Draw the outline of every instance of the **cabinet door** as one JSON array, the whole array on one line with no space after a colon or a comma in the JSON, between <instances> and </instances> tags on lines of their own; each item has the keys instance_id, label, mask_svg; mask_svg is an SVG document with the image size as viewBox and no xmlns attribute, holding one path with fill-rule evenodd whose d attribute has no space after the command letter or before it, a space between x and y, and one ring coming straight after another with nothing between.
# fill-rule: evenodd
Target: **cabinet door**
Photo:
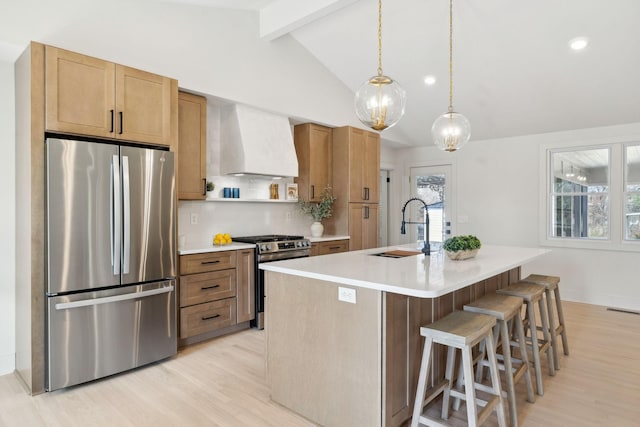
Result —
<instances>
[{"instance_id":1,"label":"cabinet door","mask_svg":"<svg viewBox=\"0 0 640 427\"><path fill-rule=\"evenodd\" d=\"M363 151L364 155L364 160L362 163L362 175L364 191L364 195L367 203L379 203L379 197L380 151L380 135L372 132L365 132L364 147Z\"/></svg>"},{"instance_id":2,"label":"cabinet door","mask_svg":"<svg viewBox=\"0 0 640 427\"><path fill-rule=\"evenodd\" d=\"M114 137L115 123L115 64L106 61L49 46L45 46L46 60L45 70L46 76L45 90L46 98L46 130L102 137Z\"/></svg>"},{"instance_id":3,"label":"cabinet door","mask_svg":"<svg viewBox=\"0 0 640 427\"><path fill-rule=\"evenodd\" d=\"M374 248L378 246L378 204L349 203L349 233L350 237L349 244L350 251L356 250Z\"/></svg>"},{"instance_id":4,"label":"cabinet door","mask_svg":"<svg viewBox=\"0 0 640 427\"><path fill-rule=\"evenodd\" d=\"M294 130L294 137L299 166L299 175L295 180L299 185L299 196L309 201L320 202L322 192L324 188L331 185L331 154L332 130L326 127L308 123L307 124L297 125Z\"/></svg>"},{"instance_id":5,"label":"cabinet door","mask_svg":"<svg viewBox=\"0 0 640 427\"><path fill-rule=\"evenodd\" d=\"M179 125L178 140L178 198L184 200L202 200L206 198L206 98L186 93L180 92L178 100Z\"/></svg>"},{"instance_id":6,"label":"cabinet door","mask_svg":"<svg viewBox=\"0 0 640 427\"><path fill-rule=\"evenodd\" d=\"M365 202L365 187L363 179L363 169L365 162L365 142L366 138L365 131L351 128L349 132L349 202Z\"/></svg>"},{"instance_id":7,"label":"cabinet door","mask_svg":"<svg viewBox=\"0 0 640 427\"><path fill-rule=\"evenodd\" d=\"M236 268L237 276L237 324L255 319L255 269L254 258L255 256L253 248L245 250L237 251L237 264Z\"/></svg>"},{"instance_id":8,"label":"cabinet door","mask_svg":"<svg viewBox=\"0 0 640 427\"><path fill-rule=\"evenodd\" d=\"M116 109L117 115L116 138L162 145L171 145L171 119L172 87L170 78L123 66L116 64Z\"/></svg>"}]
</instances>

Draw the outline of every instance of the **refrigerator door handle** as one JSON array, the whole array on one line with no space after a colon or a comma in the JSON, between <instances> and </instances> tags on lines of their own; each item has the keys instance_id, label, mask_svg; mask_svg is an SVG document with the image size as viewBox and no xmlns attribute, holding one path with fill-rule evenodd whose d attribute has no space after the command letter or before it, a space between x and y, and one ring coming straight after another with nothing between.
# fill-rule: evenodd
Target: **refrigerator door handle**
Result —
<instances>
[{"instance_id":1,"label":"refrigerator door handle","mask_svg":"<svg viewBox=\"0 0 640 427\"><path fill-rule=\"evenodd\" d=\"M123 229L124 233L123 258L123 274L128 274L130 267L131 232L130 227L131 214L130 209L130 187L129 164L129 160L128 156L122 156L123 178Z\"/></svg>"},{"instance_id":2,"label":"refrigerator door handle","mask_svg":"<svg viewBox=\"0 0 640 427\"><path fill-rule=\"evenodd\" d=\"M55 304L55 310L62 310L103 304L123 301L147 297L149 296L172 292L175 286L171 285L170 286L139 292L93 299L89 299L63 303L59 303Z\"/></svg>"},{"instance_id":3,"label":"refrigerator door handle","mask_svg":"<svg viewBox=\"0 0 640 427\"><path fill-rule=\"evenodd\" d=\"M118 155L112 155L111 182L111 198L110 215L111 237L111 262L113 270L113 275L120 275L120 252L121 242L120 238L121 234L121 203L120 180L120 164Z\"/></svg>"}]
</instances>

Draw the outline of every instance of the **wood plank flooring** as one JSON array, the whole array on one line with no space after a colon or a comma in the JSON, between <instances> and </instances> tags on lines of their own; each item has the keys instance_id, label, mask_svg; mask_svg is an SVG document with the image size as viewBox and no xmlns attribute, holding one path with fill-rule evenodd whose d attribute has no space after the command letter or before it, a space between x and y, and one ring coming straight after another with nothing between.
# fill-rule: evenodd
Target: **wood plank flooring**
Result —
<instances>
[{"instance_id":1,"label":"wood plank flooring","mask_svg":"<svg viewBox=\"0 0 640 427\"><path fill-rule=\"evenodd\" d=\"M0 376L0 426L232 426L306 427L315 425L271 401L265 379L264 354L264 332L252 329L189 347L170 360L98 381L64 390L32 397L27 394L15 375ZM637 426L640 419L640 315L608 311L604 307L564 302L571 356L560 356L561 368L554 377L544 376L544 396L538 397L535 404L526 403L524 389L518 392L518 406L520 425L527 427L606 426ZM452 415L451 425L465 425L464 405L461 411ZM494 416L487 425L498 425Z\"/></svg>"}]
</instances>

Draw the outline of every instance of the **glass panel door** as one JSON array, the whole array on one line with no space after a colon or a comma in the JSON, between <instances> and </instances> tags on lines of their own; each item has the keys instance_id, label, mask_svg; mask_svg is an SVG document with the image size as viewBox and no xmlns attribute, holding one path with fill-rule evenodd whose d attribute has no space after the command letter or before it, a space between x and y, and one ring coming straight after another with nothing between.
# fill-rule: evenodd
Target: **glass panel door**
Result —
<instances>
[{"instance_id":1,"label":"glass panel door","mask_svg":"<svg viewBox=\"0 0 640 427\"><path fill-rule=\"evenodd\" d=\"M438 165L430 166L411 168L411 197L417 197L428 205L429 225L429 240L432 246L439 247L451 231L451 196L451 187L452 165ZM424 223L426 219L426 215L423 204L418 202L411 202L407 207L405 214L407 221L419 223L407 226L412 241L423 242L425 237Z\"/></svg>"}]
</instances>

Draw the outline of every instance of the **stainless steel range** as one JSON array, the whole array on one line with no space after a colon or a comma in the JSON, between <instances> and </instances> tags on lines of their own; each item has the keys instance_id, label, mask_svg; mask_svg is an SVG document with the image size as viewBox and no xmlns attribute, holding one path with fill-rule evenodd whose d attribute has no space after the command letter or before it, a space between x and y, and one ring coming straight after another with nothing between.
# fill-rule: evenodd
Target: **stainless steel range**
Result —
<instances>
[{"instance_id":1,"label":"stainless steel range","mask_svg":"<svg viewBox=\"0 0 640 427\"><path fill-rule=\"evenodd\" d=\"M260 263L306 257L310 256L311 250L311 242L302 236L276 235L264 235L260 236L233 237L235 242L251 243L256 245L255 251L256 303L256 318L251 325L263 330L264 327L264 306L265 302L264 283L264 272L258 268Z\"/></svg>"}]
</instances>

